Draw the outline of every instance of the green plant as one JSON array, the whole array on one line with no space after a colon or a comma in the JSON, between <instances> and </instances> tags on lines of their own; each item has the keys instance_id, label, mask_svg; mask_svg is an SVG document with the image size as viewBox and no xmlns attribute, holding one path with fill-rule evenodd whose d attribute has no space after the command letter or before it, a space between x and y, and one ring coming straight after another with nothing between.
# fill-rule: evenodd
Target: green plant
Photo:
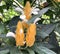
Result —
<instances>
[{"instance_id":1,"label":"green plant","mask_svg":"<svg viewBox=\"0 0 60 54\"><path fill-rule=\"evenodd\" d=\"M48 41L50 40L48 40L49 38L49 37L53 36L53 38L56 34L55 35L56 31L59 32L59 29L57 28L60 28L59 24L60 22L59 18L60 18L59 12L60 10L59 6L60 7L58 3L57 4L54 0L53 0L46 1L50 4L49 5L48 7L41 7L41 5L38 6L40 10L39 10L38 14L34 15L31 14L32 15L28 15L29 14L31 13L29 11L30 11L29 7L27 10L28 10L27 12L26 10L27 14L27 16L26 13L22 14L24 16L25 14L26 16L24 17L31 16L27 18L29 18L27 21L25 18L21 19L23 18L18 19L16 16L16 18L12 18L11 21L10 19L8 23L8 21L6 22L1 21L0 26L1 24L0 29L0 54L57 54L51 49L55 49L55 45L53 44L59 45L55 43L50 44ZM24 34L26 39L26 34L27 30L30 26L30 24L35 24L36 26L36 33L35 40L34 44L30 47L31 46L26 46L26 42L25 42L24 46L18 45L20 46L16 46L16 41L15 37L10 37L12 36L6 37L6 33L3 32L6 31L8 32L12 30L16 33L16 32L19 33L19 32L20 27L19 26L21 26L21 25L18 26L19 28L19 29L16 28L17 26L17 24L19 20L22 24L22 22L27 24L28 25L27 29L25 26L27 25L23 26L24 27L23 31L24 29ZM48 21L46 25L46 22L44 22L45 21L48 20L51 22L49 24ZM35 3L35 2L35 0L33 6L37 5ZM21 5L17 3L19 7L21 8L19 5ZM35 21L38 17L39 19L36 21ZM32 34L30 35L33 35L33 31ZM24 8L21 9L24 10ZM21 16L20 14L19 18ZM46 16L46 17L44 16L45 14ZM50 17L47 17L48 15ZM18 31L15 30L17 29ZM54 43L54 38L53 41ZM43 25L43 21L44 23ZM27 40L23 40L25 41ZM11 18L11 15L10 16ZM4 30L1 30L2 29ZM32 32L32 29L31 30ZM32 40L32 37L31 38Z\"/></svg>"}]
</instances>

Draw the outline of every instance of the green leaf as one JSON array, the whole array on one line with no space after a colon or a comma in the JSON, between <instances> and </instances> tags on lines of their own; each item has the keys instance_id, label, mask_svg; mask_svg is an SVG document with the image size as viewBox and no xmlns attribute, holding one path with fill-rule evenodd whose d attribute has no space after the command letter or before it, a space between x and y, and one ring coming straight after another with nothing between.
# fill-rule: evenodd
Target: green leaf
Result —
<instances>
[{"instance_id":1,"label":"green leaf","mask_svg":"<svg viewBox=\"0 0 60 54\"><path fill-rule=\"evenodd\" d=\"M45 42L44 44L43 42L41 43L40 41L39 45L46 47L50 49L54 48L54 46L50 44Z\"/></svg>"},{"instance_id":2,"label":"green leaf","mask_svg":"<svg viewBox=\"0 0 60 54\"><path fill-rule=\"evenodd\" d=\"M0 38L6 38L6 34L0 34Z\"/></svg>"},{"instance_id":3,"label":"green leaf","mask_svg":"<svg viewBox=\"0 0 60 54\"><path fill-rule=\"evenodd\" d=\"M45 37L49 36L49 34L53 31L56 26L56 24L46 24L48 25L44 24L38 24L37 27L37 36L41 36L41 38L45 38Z\"/></svg>"},{"instance_id":4,"label":"green leaf","mask_svg":"<svg viewBox=\"0 0 60 54\"><path fill-rule=\"evenodd\" d=\"M3 34L5 30L4 25L5 24L0 23L0 35L2 32Z\"/></svg>"},{"instance_id":5,"label":"green leaf","mask_svg":"<svg viewBox=\"0 0 60 54\"><path fill-rule=\"evenodd\" d=\"M12 47L10 50L10 54L24 54L22 52L15 47Z\"/></svg>"},{"instance_id":6,"label":"green leaf","mask_svg":"<svg viewBox=\"0 0 60 54\"><path fill-rule=\"evenodd\" d=\"M45 53L38 48L36 47L38 46L35 46L31 48L37 53L40 54L47 54Z\"/></svg>"},{"instance_id":7,"label":"green leaf","mask_svg":"<svg viewBox=\"0 0 60 54\"><path fill-rule=\"evenodd\" d=\"M60 37L60 23L56 25L55 31L56 35Z\"/></svg>"},{"instance_id":8,"label":"green leaf","mask_svg":"<svg viewBox=\"0 0 60 54\"><path fill-rule=\"evenodd\" d=\"M4 39L3 40L6 44L10 46L14 46L16 43L15 42L15 38L11 37L7 37Z\"/></svg>"},{"instance_id":9,"label":"green leaf","mask_svg":"<svg viewBox=\"0 0 60 54\"><path fill-rule=\"evenodd\" d=\"M26 50L30 53L28 54L35 54L35 52L31 49L30 48Z\"/></svg>"},{"instance_id":10,"label":"green leaf","mask_svg":"<svg viewBox=\"0 0 60 54\"><path fill-rule=\"evenodd\" d=\"M2 50L1 49L0 54L5 54L9 53L9 49L5 49L7 50Z\"/></svg>"},{"instance_id":11,"label":"green leaf","mask_svg":"<svg viewBox=\"0 0 60 54\"><path fill-rule=\"evenodd\" d=\"M49 49L40 45L35 44L34 47L32 47L34 51L35 51L39 54L56 54L56 53Z\"/></svg>"},{"instance_id":12,"label":"green leaf","mask_svg":"<svg viewBox=\"0 0 60 54\"><path fill-rule=\"evenodd\" d=\"M50 35L45 32L38 30L37 31L37 36L42 36L40 37L45 38Z\"/></svg>"},{"instance_id":13,"label":"green leaf","mask_svg":"<svg viewBox=\"0 0 60 54\"><path fill-rule=\"evenodd\" d=\"M57 54L51 50L48 49L48 48L41 46L40 47L36 47L38 48L46 54Z\"/></svg>"},{"instance_id":14,"label":"green leaf","mask_svg":"<svg viewBox=\"0 0 60 54\"><path fill-rule=\"evenodd\" d=\"M45 8L41 10L40 11L37 15L32 16L32 18L26 23L30 24L28 23L33 23L36 18L40 17L50 9L50 7L46 7L48 8Z\"/></svg>"}]
</instances>

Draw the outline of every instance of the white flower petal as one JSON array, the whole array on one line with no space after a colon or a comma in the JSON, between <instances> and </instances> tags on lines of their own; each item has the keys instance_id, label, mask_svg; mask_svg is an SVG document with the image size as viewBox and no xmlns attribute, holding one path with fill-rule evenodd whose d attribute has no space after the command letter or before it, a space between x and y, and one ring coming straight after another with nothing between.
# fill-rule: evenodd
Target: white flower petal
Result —
<instances>
[{"instance_id":1,"label":"white flower petal","mask_svg":"<svg viewBox=\"0 0 60 54\"><path fill-rule=\"evenodd\" d=\"M26 17L25 15L20 15L20 17L23 21Z\"/></svg>"},{"instance_id":2,"label":"white flower petal","mask_svg":"<svg viewBox=\"0 0 60 54\"><path fill-rule=\"evenodd\" d=\"M0 6L3 6L3 3L1 1Z\"/></svg>"},{"instance_id":3,"label":"white flower petal","mask_svg":"<svg viewBox=\"0 0 60 54\"><path fill-rule=\"evenodd\" d=\"M6 36L7 37L14 37L15 39L15 34L12 32L8 32Z\"/></svg>"},{"instance_id":4,"label":"white flower petal","mask_svg":"<svg viewBox=\"0 0 60 54\"><path fill-rule=\"evenodd\" d=\"M2 13L0 13L0 16L2 16Z\"/></svg>"},{"instance_id":5,"label":"white flower petal","mask_svg":"<svg viewBox=\"0 0 60 54\"><path fill-rule=\"evenodd\" d=\"M29 21L27 20L25 15L20 15L20 19L21 19L25 22Z\"/></svg>"},{"instance_id":6,"label":"white flower petal","mask_svg":"<svg viewBox=\"0 0 60 54\"><path fill-rule=\"evenodd\" d=\"M15 10L15 11L20 12L23 14L24 14L24 12L20 7L16 7Z\"/></svg>"},{"instance_id":7,"label":"white flower petal","mask_svg":"<svg viewBox=\"0 0 60 54\"><path fill-rule=\"evenodd\" d=\"M39 8L33 7L31 13L32 14L37 15L40 10Z\"/></svg>"},{"instance_id":8,"label":"white flower petal","mask_svg":"<svg viewBox=\"0 0 60 54\"><path fill-rule=\"evenodd\" d=\"M40 18L36 18L34 22L34 24L38 21L42 19Z\"/></svg>"},{"instance_id":9,"label":"white flower petal","mask_svg":"<svg viewBox=\"0 0 60 54\"><path fill-rule=\"evenodd\" d=\"M60 37L60 34L58 32L54 31L56 34L56 35Z\"/></svg>"},{"instance_id":10,"label":"white flower petal","mask_svg":"<svg viewBox=\"0 0 60 54\"><path fill-rule=\"evenodd\" d=\"M7 10L5 9L2 10L5 12L7 12Z\"/></svg>"},{"instance_id":11,"label":"white flower petal","mask_svg":"<svg viewBox=\"0 0 60 54\"><path fill-rule=\"evenodd\" d=\"M39 12L34 12L33 10L32 14L37 15L38 13Z\"/></svg>"},{"instance_id":12,"label":"white flower petal","mask_svg":"<svg viewBox=\"0 0 60 54\"><path fill-rule=\"evenodd\" d=\"M24 19L24 22L28 22L28 20L26 19Z\"/></svg>"},{"instance_id":13,"label":"white flower petal","mask_svg":"<svg viewBox=\"0 0 60 54\"><path fill-rule=\"evenodd\" d=\"M39 11L41 9L38 8L36 8L32 11Z\"/></svg>"},{"instance_id":14,"label":"white flower petal","mask_svg":"<svg viewBox=\"0 0 60 54\"><path fill-rule=\"evenodd\" d=\"M39 4L38 0L36 2L36 4Z\"/></svg>"},{"instance_id":15,"label":"white flower petal","mask_svg":"<svg viewBox=\"0 0 60 54\"><path fill-rule=\"evenodd\" d=\"M36 24L38 24L37 22Z\"/></svg>"}]
</instances>

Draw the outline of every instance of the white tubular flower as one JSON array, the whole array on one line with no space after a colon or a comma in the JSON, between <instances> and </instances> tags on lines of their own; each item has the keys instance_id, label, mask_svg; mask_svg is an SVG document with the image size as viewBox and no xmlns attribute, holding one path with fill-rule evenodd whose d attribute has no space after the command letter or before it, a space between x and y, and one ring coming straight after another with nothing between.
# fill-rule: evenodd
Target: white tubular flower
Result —
<instances>
[{"instance_id":1,"label":"white tubular flower","mask_svg":"<svg viewBox=\"0 0 60 54\"><path fill-rule=\"evenodd\" d=\"M24 14L24 12L20 7L16 7L15 10L15 11L20 12L23 14Z\"/></svg>"},{"instance_id":2,"label":"white tubular flower","mask_svg":"<svg viewBox=\"0 0 60 54\"><path fill-rule=\"evenodd\" d=\"M6 36L7 37L14 37L15 39L15 34L12 32L8 32Z\"/></svg>"},{"instance_id":3,"label":"white tubular flower","mask_svg":"<svg viewBox=\"0 0 60 54\"><path fill-rule=\"evenodd\" d=\"M2 13L0 13L0 16L2 16Z\"/></svg>"},{"instance_id":4,"label":"white tubular flower","mask_svg":"<svg viewBox=\"0 0 60 54\"><path fill-rule=\"evenodd\" d=\"M20 14L20 19L21 19L26 22L29 21L25 18L27 17L23 14L21 16Z\"/></svg>"},{"instance_id":5,"label":"white tubular flower","mask_svg":"<svg viewBox=\"0 0 60 54\"><path fill-rule=\"evenodd\" d=\"M2 10L5 12L7 12L7 10L5 9Z\"/></svg>"},{"instance_id":6,"label":"white tubular flower","mask_svg":"<svg viewBox=\"0 0 60 54\"><path fill-rule=\"evenodd\" d=\"M31 14L37 15L40 10L39 8L33 7L32 10Z\"/></svg>"},{"instance_id":7,"label":"white tubular flower","mask_svg":"<svg viewBox=\"0 0 60 54\"><path fill-rule=\"evenodd\" d=\"M24 20L25 18L26 20L26 17L23 13L21 16L20 14L20 19Z\"/></svg>"},{"instance_id":8,"label":"white tubular flower","mask_svg":"<svg viewBox=\"0 0 60 54\"><path fill-rule=\"evenodd\" d=\"M60 37L60 34L56 31L54 31L55 34Z\"/></svg>"},{"instance_id":9,"label":"white tubular flower","mask_svg":"<svg viewBox=\"0 0 60 54\"><path fill-rule=\"evenodd\" d=\"M0 6L3 6L3 3L1 1Z\"/></svg>"},{"instance_id":10,"label":"white tubular flower","mask_svg":"<svg viewBox=\"0 0 60 54\"><path fill-rule=\"evenodd\" d=\"M38 22L37 21L41 20L41 18L37 18L34 20L34 24Z\"/></svg>"},{"instance_id":11,"label":"white tubular flower","mask_svg":"<svg viewBox=\"0 0 60 54\"><path fill-rule=\"evenodd\" d=\"M39 4L39 1L37 0L36 3L37 4Z\"/></svg>"}]
</instances>

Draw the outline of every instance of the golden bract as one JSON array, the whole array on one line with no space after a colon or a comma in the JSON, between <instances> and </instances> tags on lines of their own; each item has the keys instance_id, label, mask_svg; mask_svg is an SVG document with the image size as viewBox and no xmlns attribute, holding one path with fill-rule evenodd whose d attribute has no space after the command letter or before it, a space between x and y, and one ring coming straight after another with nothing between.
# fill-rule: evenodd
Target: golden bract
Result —
<instances>
[{"instance_id":1,"label":"golden bract","mask_svg":"<svg viewBox=\"0 0 60 54\"><path fill-rule=\"evenodd\" d=\"M22 23L19 21L17 25L16 32L16 39L15 37L16 42L16 46L24 46L24 33ZM21 32L21 30L22 30L22 31Z\"/></svg>"},{"instance_id":2,"label":"golden bract","mask_svg":"<svg viewBox=\"0 0 60 54\"><path fill-rule=\"evenodd\" d=\"M26 38L26 45L30 47L33 46L33 45L35 41L36 29L36 25L35 24L31 24L27 31Z\"/></svg>"},{"instance_id":3,"label":"golden bract","mask_svg":"<svg viewBox=\"0 0 60 54\"><path fill-rule=\"evenodd\" d=\"M31 13L32 9L30 5L30 2L28 0L24 8L24 15L25 15L27 20L29 20L31 17ZM22 23L24 28L28 28L29 26L27 23L23 22Z\"/></svg>"},{"instance_id":4,"label":"golden bract","mask_svg":"<svg viewBox=\"0 0 60 54\"><path fill-rule=\"evenodd\" d=\"M31 17L31 12L32 10L29 2L28 0L24 8L24 15L25 15L27 20L29 20Z\"/></svg>"}]
</instances>

